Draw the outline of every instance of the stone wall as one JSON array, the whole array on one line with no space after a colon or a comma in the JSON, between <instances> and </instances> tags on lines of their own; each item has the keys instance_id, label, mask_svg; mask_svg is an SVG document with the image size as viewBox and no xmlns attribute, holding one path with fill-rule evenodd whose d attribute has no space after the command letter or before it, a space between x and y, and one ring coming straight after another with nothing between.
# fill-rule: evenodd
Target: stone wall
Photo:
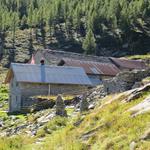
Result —
<instances>
[{"instance_id":1,"label":"stone wall","mask_svg":"<svg viewBox=\"0 0 150 150\"><path fill-rule=\"evenodd\" d=\"M45 95L45 96L50 94L53 95L61 94L66 93L67 95L67 93L71 94L75 92L78 93L82 92L80 91L84 91L88 88L86 86L74 85L66 85L68 84L62 85L54 84L48 85L50 84L31 83L21 83L16 81L15 77L11 80L10 84L10 88L9 105L9 112L15 112L20 111L22 107L30 106L38 102L34 101L31 101L30 97L34 96Z\"/></svg>"},{"instance_id":2,"label":"stone wall","mask_svg":"<svg viewBox=\"0 0 150 150\"><path fill-rule=\"evenodd\" d=\"M18 111L19 108L20 110L21 102L21 94L20 90L19 85L16 81L15 77L11 79L13 80L10 81L10 86L9 84L10 88L9 101L9 110L10 112L17 111Z\"/></svg>"},{"instance_id":3,"label":"stone wall","mask_svg":"<svg viewBox=\"0 0 150 150\"><path fill-rule=\"evenodd\" d=\"M109 93L107 94L114 93L123 92L131 89L136 86L135 85L136 83L141 82L141 80L149 76L150 76L150 69L146 69L148 70L139 70L129 71L125 71L120 73L115 77L111 79L107 80L105 80L103 81L105 92Z\"/></svg>"},{"instance_id":4,"label":"stone wall","mask_svg":"<svg viewBox=\"0 0 150 150\"><path fill-rule=\"evenodd\" d=\"M36 84L26 83L22 83L21 86L21 94L22 104L20 104L24 107L29 106L36 103L36 101L31 101L31 99L29 99L29 97L42 95L46 95L45 96L49 94L49 90L51 95L55 95L59 94L68 93L70 94L76 92L80 93L80 91L88 89L84 86L72 85L53 85L55 84L50 85L50 91L49 89L49 85L47 84Z\"/></svg>"}]
</instances>

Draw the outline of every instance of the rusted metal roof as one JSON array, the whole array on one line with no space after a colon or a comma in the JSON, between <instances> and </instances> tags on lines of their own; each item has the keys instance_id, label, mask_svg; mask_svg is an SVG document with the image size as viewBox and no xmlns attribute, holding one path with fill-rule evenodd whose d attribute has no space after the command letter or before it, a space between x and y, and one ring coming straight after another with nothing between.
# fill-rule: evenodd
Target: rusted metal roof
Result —
<instances>
[{"instance_id":1,"label":"rusted metal roof","mask_svg":"<svg viewBox=\"0 0 150 150\"><path fill-rule=\"evenodd\" d=\"M72 59L63 58L65 59L62 59L58 65L63 65L67 66L80 67L84 68L85 72L88 74L99 75L103 75L114 76L120 72L120 71L115 65L108 63L104 63L89 61L84 61Z\"/></svg>"},{"instance_id":2,"label":"rusted metal roof","mask_svg":"<svg viewBox=\"0 0 150 150\"><path fill-rule=\"evenodd\" d=\"M137 60L131 60L123 58L122 59L120 58L110 58L111 61L117 66L124 69L124 68L129 69L145 69L146 67L145 63L143 61Z\"/></svg>"},{"instance_id":3,"label":"rusted metal roof","mask_svg":"<svg viewBox=\"0 0 150 150\"><path fill-rule=\"evenodd\" d=\"M39 83L45 83L60 84L64 84L83 85L91 85L91 83L83 68L77 67L55 66L41 65L23 64L12 63L11 66L11 68L7 75L5 82L5 83L9 83L13 75L14 75L17 81L20 82Z\"/></svg>"},{"instance_id":4,"label":"rusted metal roof","mask_svg":"<svg viewBox=\"0 0 150 150\"><path fill-rule=\"evenodd\" d=\"M35 51L34 55L33 53L33 59L34 57L35 64L40 64L41 57L42 58L46 59L45 60L45 64L50 65L57 65L60 60L60 59L65 58L77 59L85 61L91 61L100 62L107 63L111 63L110 59L107 57L100 56L88 55L76 53L63 51L57 50L43 49L45 50L39 50ZM31 60L28 62L31 63Z\"/></svg>"}]
</instances>

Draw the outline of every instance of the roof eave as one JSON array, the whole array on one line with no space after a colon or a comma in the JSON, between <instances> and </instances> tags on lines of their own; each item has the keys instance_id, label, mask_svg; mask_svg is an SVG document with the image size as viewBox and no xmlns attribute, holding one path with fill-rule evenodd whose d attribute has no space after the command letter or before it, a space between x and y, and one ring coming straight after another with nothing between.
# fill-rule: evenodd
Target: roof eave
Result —
<instances>
[{"instance_id":1,"label":"roof eave","mask_svg":"<svg viewBox=\"0 0 150 150\"><path fill-rule=\"evenodd\" d=\"M13 76L13 72L12 69L9 69L7 73L6 77L4 81L4 85L5 84L11 83L10 82Z\"/></svg>"},{"instance_id":2,"label":"roof eave","mask_svg":"<svg viewBox=\"0 0 150 150\"><path fill-rule=\"evenodd\" d=\"M76 83L72 84L74 83L54 83L50 82L52 83L46 82L38 82L24 81L19 81L17 82L24 83L28 83L33 84L31 83L40 84L60 84L64 85L62 84L72 85L76 85L87 86L91 86L92 84L93 83L86 84L82 84Z\"/></svg>"}]
</instances>

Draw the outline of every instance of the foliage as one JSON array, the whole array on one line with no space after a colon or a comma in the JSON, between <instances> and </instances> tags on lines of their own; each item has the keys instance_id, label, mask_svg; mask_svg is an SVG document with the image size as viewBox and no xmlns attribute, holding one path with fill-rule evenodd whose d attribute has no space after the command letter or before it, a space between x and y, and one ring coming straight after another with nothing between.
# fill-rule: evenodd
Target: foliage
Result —
<instances>
[{"instance_id":1,"label":"foliage","mask_svg":"<svg viewBox=\"0 0 150 150\"><path fill-rule=\"evenodd\" d=\"M4 138L0 138L0 150L26 150L30 147L26 146L27 142L28 144L33 142L34 141L30 139L32 138L28 139L30 138L23 136L14 136L16 137L8 138L9 137ZM31 150L31 147L30 148Z\"/></svg>"},{"instance_id":2,"label":"foliage","mask_svg":"<svg viewBox=\"0 0 150 150\"><path fill-rule=\"evenodd\" d=\"M8 90L7 86L3 85L1 85L0 88L0 101L7 100L8 100Z\"/></svg>"},{"instance_id":3,"label":"foliage","mask_svg":"<svg viewBox=\"0 0 150 150\"><path fill-rule=\"evenodd\" d=\"M130 113L127 110L140 102L149 95L149 92L146 92L138 99L129 103L124 103L120 102L124 99L124 96L119 96L115 101L111 103L107 103L110 99L105 99L105 103L108 105L104 105L104 107L97 108L92 112L86 115L83 121L79 127L76 127L70 124L67 125L67 126L60 130L55 132L48 137L43 147L44 150L46 150L47 147L51 147L53 149L58 149L60 148L65 150L68 149L76 150L85 149L89 148L93 150L102 149L102 150L111 149L129 149L129 146L132 141L135 141L137 144L136 148L139 149L144 150L149 148L149 141L145 142L140 141L139 139L143 133L144 133L147 128L149 124L149 118L150 120L149 112L132 118ZM87 138L83 138L85 135L87 135Z\"/></svg>"},{"instance_id":4,"label":"foliage","mask_svg":"<svg viewBox=\"0 0 150 150\"><path fill-rule=\"evenodd\" d=\"M46 46L46 37L47 31L49 31L48 35L56 37L63 34L66 40L73 39L77 42L81 43L86 53L94 54L97 47L100 52L100 48L111 47L123 48L122 45L126 44L132 53L138 52L140 53L147 52L148 45L144 43L149 43L150 39L150 29L149 31L150 24L149 20L150 12L150 0L136 0L132 1L122 0L92 0L88 1L84 0L28 0L0 0L0 39L2 43L0 51L1 56L4 52L5 44L5 40L8 31L12 31L13 46L14 47L16 30L20 29L24 30L29 28L30 30L29 41L32 49L32 44L33 35L38 35L42 38L42 42L44 49Z\"/></svg>"},{"instance_id":5,"label":"foliage","mask_svg":"<svg viewBox=\"0 0 150 150\"><path fill-rule=\"evenodd\" d=\"M54 100L54 102L57 98L57 96L51 95L49 96L37 96L34 98L38 98L45 99ZM71 100L75 97L74 96L70 95L65 95L63 96L62 94L63 99L66 100Z\"/></svg>"},{"instance_id":6,"label":"foliage","mask_svg":"<svg viewBox=\"0 0 150 150\"><path fill-rule=\"evenodd\" d=\"M145 54L147 55L138 55L128 56L129 59L136 59L149 60L150 58L150 54Z\"/></svg>"},{"instance_id":7,"label":"foliage","mask_svg":"<svg viewBox=\"0 0 150 150\"><path fill-rule=\"evenodd\" d=\"M94 110L88 112L83 115L78 115L66 118L60 117L56 117L51 120L43 127L39 128L37 135L33 138L24 136L25 135L8 138L0 138L0 149L5 150L5 149L24 150L36 149L39 150L49 150L49 149L53 150L57 149L68 150L84 150L88 149L95 150L99 149L103 150L110 149L121 149L125 150L129 148L130 143L134 141L137 143L136 148L142 150L149 149L150 142L148 141L143 142L139 140L141 136L147 130L149 126L150 113L148 112L144 114L139 115L135 117L131 117L131 113L127 110L145 99L150 93L148 92L143 92L142 96L135 100L128 103L124 103L122 102L127 95L123 93L115 95L110 95L102 100L101 105L96 107ZM35 142L42 138L44 139L42 143L38 144ZM22 115L17 117L22 118ZM29 122L29 117L27 117L27 118Z\"/></svg>"},{"instance_id":8,"label":"foliage","mask_svg":"<svg viewBox=\"0 0 150 150\"><path fill-rule=\"evenodd\" d=\"M38 131L37 136L38 137L43 137L47 134L52 134L54 131L59 130L63 127L65 127L67 124L67 119L65 118L59 117L57 117L55 118L47 124L43 127L45 128L42 128L42 129Z\"/></svg>"},{"instance_id":9,"label":"foliage","mask_svg":"<svg viewBox=\"0 0 150 150\"><path fill-rule=\"evenodd\" d=\"M86 54L93 54L95 52L96 48L96 43L94 35L92 31L90 30L89 30L86 36L84 41L83 42L83 49L85 50Z\"/></svg>"}]
</instances>

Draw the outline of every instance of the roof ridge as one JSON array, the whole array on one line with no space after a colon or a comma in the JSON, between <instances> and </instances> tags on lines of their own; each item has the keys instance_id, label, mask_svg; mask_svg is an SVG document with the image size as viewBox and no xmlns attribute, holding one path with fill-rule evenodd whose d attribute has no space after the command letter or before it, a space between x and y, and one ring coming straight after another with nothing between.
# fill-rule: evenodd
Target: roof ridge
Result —
<instances>
[{"instance_id":1,"label":"roof ridge","mask_svg":"<svg viewBox=\"0 0 150 150\"><path fill-rule=\"evenodd\" d=\"M61 84L65 84L84 85L91 85L91 83L83 68L82 67L62 66L55 66L45 65L45 69L41 68L39 63L36 65L30 64L12 63L10 68L12 71L11 75L6 75L10 77L6 80L6 83L10 82L10 81L14 74L15 77L18 82L27 82L40 83L44 83ZM44 82L43 79L43 75L44 77Z\"/></svg>"},{"instance_id":2,"label":"roof ridge","mask_svg":"<svg viewBox=\"0 0 150 150\"><path fill-rule=\"evenodd\" d=\"M75 61L88 63L99 64L108 65L117 67L114 65L116 64L111 63L101 62L86 60L82 60L69 58L62 58L61 60Z\"/></svg>"},{"instance_id":3,"label":"roof ridge","mask_svg":"<svg viewBox=\"0 0 150 150\"><path fill-rule=\"evenodd\" d=\"M59 50L45 49L41 49L36 51L39 52L37 51L44 52L42 51L47 52L51 52L65 54L72 54L80 56L93 57L98 58L102 57L103 58L109 58L105 56L99 56L91 55L87 55L83 53L78 53L65 51Z\"/></svg>"}]
</instances>

